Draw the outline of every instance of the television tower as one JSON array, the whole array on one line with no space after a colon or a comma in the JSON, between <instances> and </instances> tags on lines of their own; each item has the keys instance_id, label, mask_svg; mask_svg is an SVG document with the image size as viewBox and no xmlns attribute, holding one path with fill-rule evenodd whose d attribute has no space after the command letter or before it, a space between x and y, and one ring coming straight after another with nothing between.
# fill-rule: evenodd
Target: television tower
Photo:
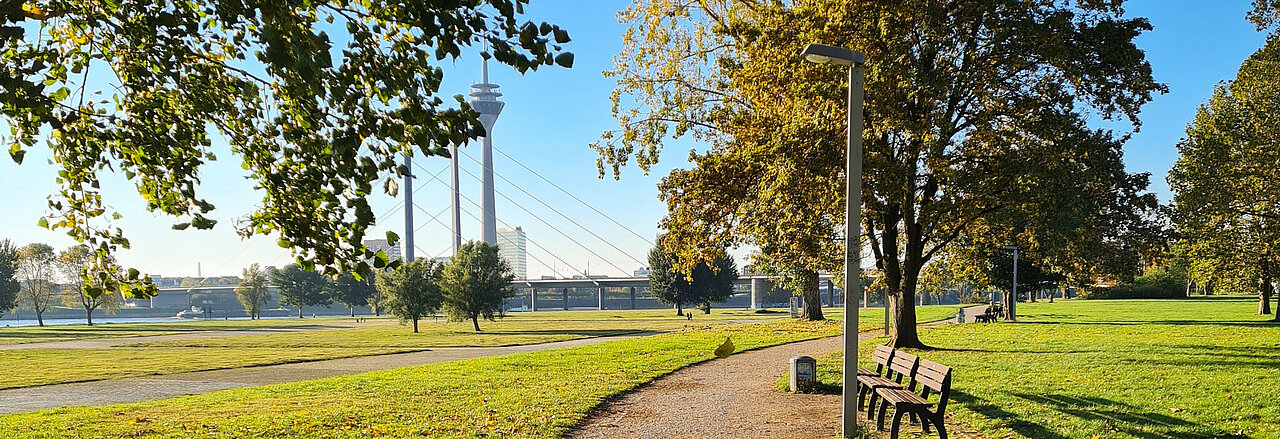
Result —
<instances>
[{"instance_id":1,"label":"television tower","mask_svg":"<svg viewBox=\"0 0 1280 439\"><path fill-rule=\"evenodd\" d=\"M488 57L486 53L482 53L482 83L472 84L472 92L468 95L473 98L468 104L480 114L479 118L485 130L482 159L482 240L490 245L497 243L492 146L492 135L494 124L504 107L505 103L496 99L503 95L496 91L498 85L489 83L487 64Z\"/></svg>"}]
</instances>

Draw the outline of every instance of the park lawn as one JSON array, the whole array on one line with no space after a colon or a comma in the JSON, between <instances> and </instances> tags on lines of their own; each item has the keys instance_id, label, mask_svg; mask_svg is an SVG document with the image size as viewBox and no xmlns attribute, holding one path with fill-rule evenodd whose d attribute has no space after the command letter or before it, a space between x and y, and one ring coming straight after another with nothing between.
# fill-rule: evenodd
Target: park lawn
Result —
<instances>
[{"instance_id":1,"label":"park lawn","mask_svg":"<svg viewBox=\"0 0 1280 439\"><path fill-rule=\"evenodd\" d=\"M0 375L0 389L154 375L277 364L404 352L412 349L376 348L306 348L285 350L261 348L238 349L216 348L134 348L128 349L108 348L104 349L28 349L0 351L0 370L7 371Z\"/></svg>"},{"instance_id":2,"label":"park lawn","mask_svg":"<svg viewBox=\"0 0 1280 439\"><path fill-rule=\"evenodd\" d=\"M195 437L298 437L331 438L397 437L522 437L555 438L565 434L603 400L688 365L712 359L712 351L730 335L739 351L840 334L839 322L802 322L787 320L759 324L691 329L659 335L556 350L491 357L270 386L232 390L143 403L61 409L18 415L0 416L0 438L111 437L174 438Z\"/></svg>"},{"instance_id":3,"label":"park lawn","mask_svg":"<svg viewBox=\"0 0 1280 439\"><path fill-rule=\"evenodd\" d=\"M291 328L317 326L331 326L337 324L351 324L355 319L348 317L324 317L303 319L291 318L248 320L201 320L143 323L100 323L93 326L81 325L63 325L40 327L33 326L11 327L0 327L0 345L7 344L29 343L99 338L129 337L167 335L202 332L278 328ZM387 323L390 317L377 318L369 317L375 322Z\"/></svg>"},{"instance_id":4,"label":"park lawn","mask_svg":"<svg viewBox=\"0 0 1280 439\"><path fill-rule=\"evenodd\" d=\"M920 329L921 341L938 349L915 352L925 358L955 367L952 400L947 410L962 421L995 437L1064 438L1280 438L1280 374L1280 324L1270 322L1270 316L1256 316L1256 298L1215 297L1179 300L1061 301L1054 303L1018 304L1018 323L944 325ZM820 376L830 385L839 385L839 353L819 358ZM868 367L871 350L886 339L880 338L860 345L863 366Z\"/></svg>"},{"instance_id":5,"label":"park lawn","mask_svg":"<svg viewBox=\"0 0 1280 439\"><path fill-rule=\"evenodd\" d=\"M662 332L681 329L690 325L725 325L780 318L786 314L775 312L758 312L751 310L715 310L709 315L696 312L691 322L666 310L583 311L522 313L513 314L496 322L481 322L481 333L474 332L470 322L456 323L428 320L419 321L419 333L415 334L403 326L379 326L345 329L208 338L189 340L143 343L134 345L148 347L229 347L233 348L354 347L387 347L410 348L451 347L488 347L533 344L641 332ZM958 306L925 306L918 310L918 321L925 322L950 318L958 311ZM883 329L883 311L877 308L860 309L859 330ZM832 307L826 314L833 319L842 319L842 314Z\"/></svg>"},{"instance_id":6,"label":"park lawn","mask_svg":"<svg viewBox=\"0 0 1280 439\"><path fill-rule=\"evenodd\" d=\"M424 319L419 322L419 333L413 333L408 325L381 325L341 329L219 337L188 340L141 343L129 346L154 347L214 347L247 348L345 347L356 348L383 347L406 348L455 347L490 347L534 344L642 332L663 332L681 329L688 326L727 325L782 318L778 313L757 313L747 309L714 310L711 314L696 313L691 321L675 315L671 310L570 311L514 313L493 322L481 321L481 332L475 332L470 322L449 323L441 319Z\"/></svg>"}]
</instances>

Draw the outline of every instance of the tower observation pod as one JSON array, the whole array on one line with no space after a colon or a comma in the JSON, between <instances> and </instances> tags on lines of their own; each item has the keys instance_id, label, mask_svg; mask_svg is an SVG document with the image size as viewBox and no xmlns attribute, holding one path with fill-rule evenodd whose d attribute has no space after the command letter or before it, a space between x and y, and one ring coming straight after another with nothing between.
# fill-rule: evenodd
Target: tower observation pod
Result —
<instances>
[{"instance_id":1,"label":"tower observation pod","mask_svg":"<svg viewBox=\"0 0 1280 439\"><path fill-rule=\"evenodd\" d=\"M496 99L503 95L496 90L498 85L489 83L487 64L487 53L482 62L482 82L471 86L472 90L469 96L473 98L467 103L480 114L479 119L485 130L483 141L482 164L482 238L485 243L492 244L497 244L497 227L496 222L492 144L492 135L495 122L506 104Z\"/></svg>"}]
</instances>

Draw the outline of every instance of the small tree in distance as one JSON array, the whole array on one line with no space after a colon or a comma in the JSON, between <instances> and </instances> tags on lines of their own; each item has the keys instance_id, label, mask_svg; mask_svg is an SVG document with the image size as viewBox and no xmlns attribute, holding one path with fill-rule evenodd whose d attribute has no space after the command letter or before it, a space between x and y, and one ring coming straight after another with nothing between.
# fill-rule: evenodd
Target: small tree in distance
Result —
<instances>
[{"instance_id":1,"label":"small tree in distance","mask_svg":"<svg viewBox=\"0 0 1280 439\"><path fill-rule=\"evenodd\" d=\"M355 275L348 273L344 273L333 283L331 297L335 301L344 305L348 308L350 316L354 317L354 308L358 306L362 306L371 302L371 298L375 295L376 291L373 278L356 279Z\"/></svg>"},{"instance_id":2,"label":"small tree in distance","mask_svg":"<svg viewBox=\"0 0 1280 439\"><path fill-rule=\"evenodd\" d=\"M5 312L13 308L17 305L18 294L21 288L20 284L15 278L18 265L18 253L19 249L9 239L5 239L0 242L0 317Z\"/></svg>"},{"instance_id":3,"label":"small tree in distance","mask_svg":"<svg viewBox=\"0 0 1280 439\"><path fill-rule=\"evenodd\" d=\"M109 314L114 314L119 310L121 295L117 293L101 293L96 296L91 296L85 292L86 281L83 275L87 267L93 266L94 252L87 246L82 244L70 247L59 254L56 263L57 267L65 281L62 299L63 304L69 307L79 306L85 310L86 322L89 327L93 325L92 315L95 310L101 309Z\"/></svg>"},{"instance_id":4,"label":"small tree in distance","mask_svg":"<svg viewBox=\"0 0 1280 439\"><path fill-rule=\"evenodd\" d=\"M684 305L699 305L704 313L710 313L710 304L722 302L733 294L733 282L739 277L735 261L722 251L714 259L714 269L704 262L697 265L691 276L677 270L674 265L675 255L665 249L660 238L649 254L649 262L651 269L649 277L651 295L661 303L675 306L678 315L683 315Z\"/></svg>"},{"instance_id":5,"label":"small tree in distance","mask_svg":"<svg viewBox=\"0 0 1280 439\"><path fill-rule=\"evenodd\" d=\"M440 283L443 270L443 266L437 262L427 259L419 259L403 265L398 270L378 273L375 282L375 288L383 298L379 306L404 321L412 321L414 334L419 332L418 323L420 319L434 314L441 307L442 295Z\"/></svg>"},{"instance_id":6,"label":"small tree in distance","mask_svg":"<svg viewBox=\"0 0 1280 439\"><path fill-rule=\"evenodd\" d=\"M445 268L442 285L444 296L443 305L449 320L454 322L470 320L476 332L481 332L477 321L481 318L493 321L496 315L502 312L505 299L513 297L515 293L510 284L514 278L513 270L507 262L500 257L498 247L482 242L471 241L463 245Z\"/></svg>"},{"instance_id":7,"label":"small tree in distance","mask_svg":"<svg viewBox=\"0 0 1280 439\"><path fill-rule=\"evenodd\" d=\"M283 268L271 273L271 280L277 286L281 303L298 307L298 318L303 318L302 306L324 306L332 303L327 292L329 288L330 280L323 275L314 271L305 270L297 264L289 264Z\"/></svg>"},{"instance_id":8,"label":"small tree in distance","mask_svg":"<svg viewBox=\"0 0 1280 439\"><path fill-rule=\"evenodd\" d=\"M237 298L251 319L259 319L261 310L269 303L270 295L268 288L268 273L255 263L242 271L242 280L235 290Z\"/></svg>"},{"instance_id":9,"label":"small tree in distance","mask_svg":"<svg viewBox=\"0 0 1280 439\"><path fill-rule=\"evenodd\" d=\"M20 294L20 302L36 314L38 325L43 327L43 313L51 307L58 294L57 287L53 282L56 266L56 256L51 246L41 243L32 243L19 250L17 277L22 283Z\"/></svg>"}]
</instances>

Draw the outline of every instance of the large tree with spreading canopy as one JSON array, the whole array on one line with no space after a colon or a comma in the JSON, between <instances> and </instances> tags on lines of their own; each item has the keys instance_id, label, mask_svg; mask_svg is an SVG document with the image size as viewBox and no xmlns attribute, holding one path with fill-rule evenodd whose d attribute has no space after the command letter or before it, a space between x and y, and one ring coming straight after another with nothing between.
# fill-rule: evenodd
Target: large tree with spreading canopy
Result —
<instances>
[{"instance_id":1,"label":"large tree with spreading canopy","mask_svg":"<svg viewBox=\"0 0 1280 439\"><path fill-rule=\"evenodd\" d=\"M816 303L818 271L840 272L844 204L845 70L805 63L797 54L807 44L816 42L847 47L867 55L862 199L865 239L894 304L894 347L919 346L912 303L922 266L960 237L1001 212L1025 218L1024 230L1048 229L1050 220L1099 224L1095 205L1124 206L1123 197L1143 197L1147 176L1126 174L1121 160L1123 137L1087 126L1089 116L1124 119L1136 130L1138 109L1166 87L1153 80L1150 67L1133 40L1151 26L1145 19L1123 17L1122 1L908 1L866 0L835 2L811 0L705 1L636 0L619 18L631 24L610 76L618 79L615 114L621 125L593 146L601 155L600 171L618 173L632 159L645 171L657 162L664 143L685 135L712 145L705 153L691 153L693 169L673 171L660 186L669 211L663 222L670 248L681 249L683 263L691 266L725 245L748 245L759 249L753 260L798 283L810 303ZM820 310L805 309L806 317L821 318Z\"/></svg>"}]
</instances>

